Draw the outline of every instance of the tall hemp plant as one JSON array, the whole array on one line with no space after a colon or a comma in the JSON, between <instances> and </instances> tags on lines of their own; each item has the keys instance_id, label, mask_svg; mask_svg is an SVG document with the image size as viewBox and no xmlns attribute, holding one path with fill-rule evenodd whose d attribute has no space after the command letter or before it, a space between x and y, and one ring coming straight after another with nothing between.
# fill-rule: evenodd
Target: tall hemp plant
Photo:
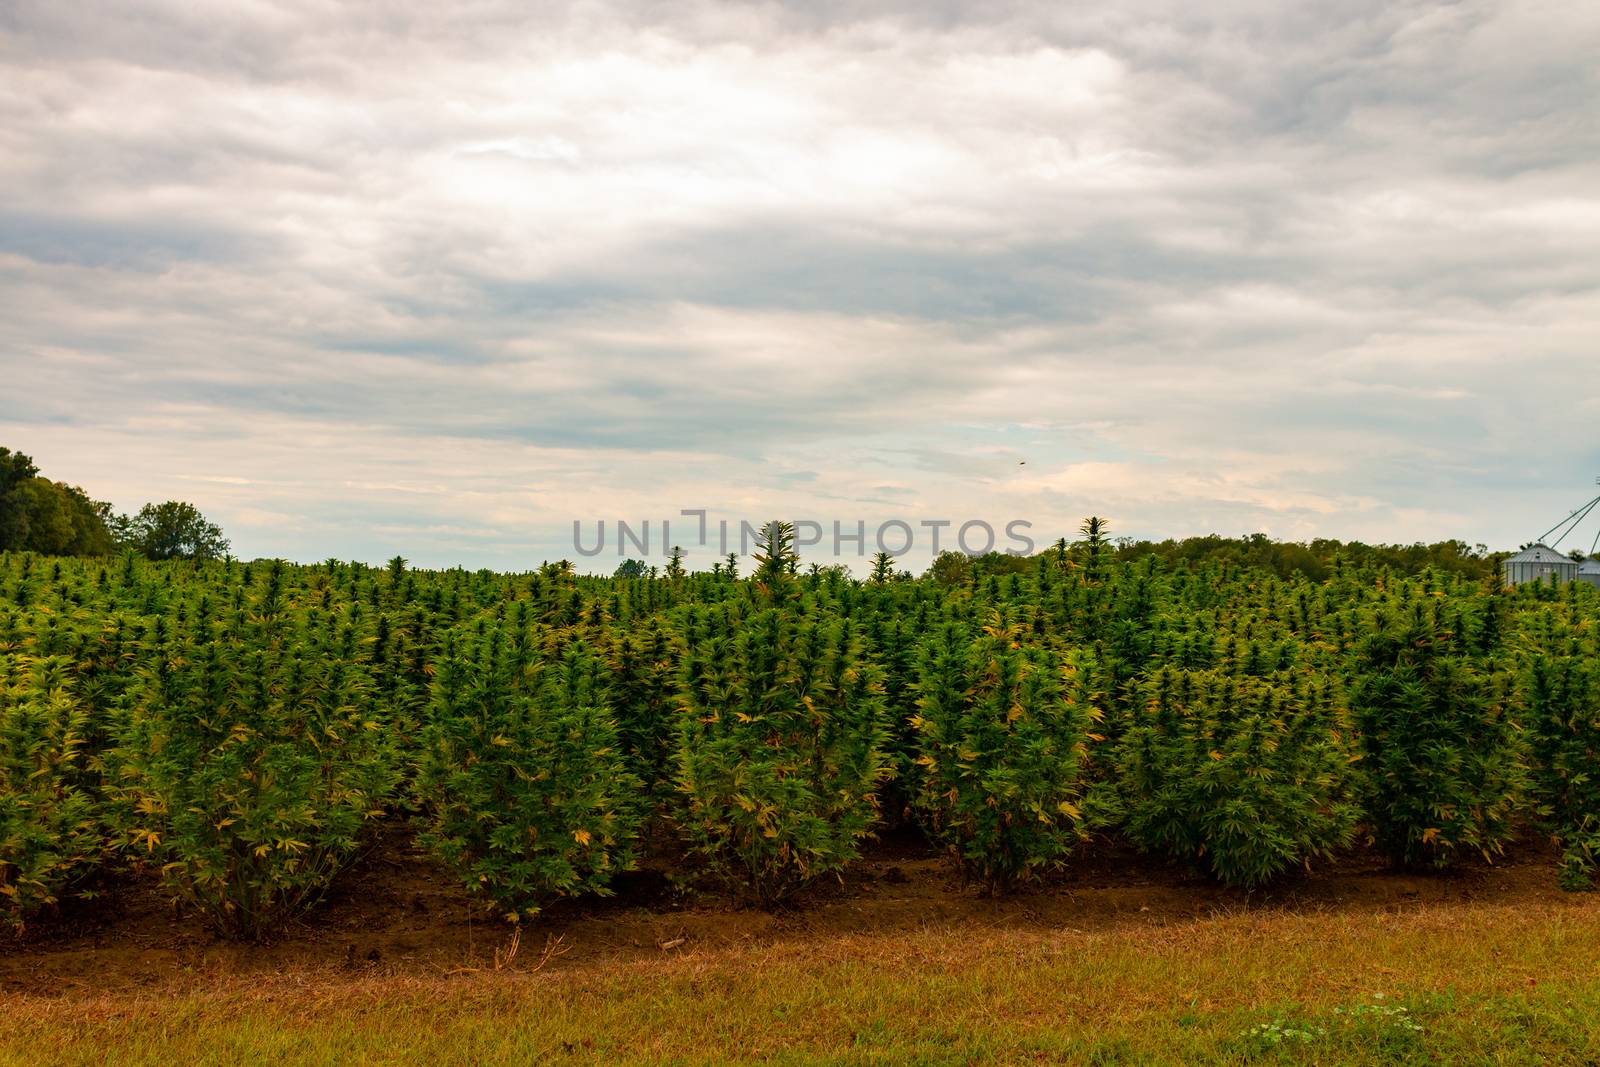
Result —
<instances>
[{"instance_id":1,"label":"tall hemp plant","mask_svg":"<svg viewBox=\"0 0 1600 1067\"><path fill-rule=\"evenodd\" d=\"M1538 815L1562 850L1561 885L1568 890L1592 889L1600 869L1600 642L1595 619L1554 612L1545 608L1524 640L1522 676L1523 697L1533 756L1532 789Z\"/></svg>"},{"instance_id":2,"label":"tall hemp plant","mask_svg":"<svg viewBox=\"0 0 1600 1067\"><path fill-rule=\"evenodd\" d=\"M919 672L918 712L912 723L918 735L919 786L916 803L933 836L948 848L965 874L997 893L1061 864L1086 833L1084 776L1093 712L1066 689L1069 665L1056 651L1019 644L1021 628L993 613L983 631L974 637L960 623L947 623L925 646Z\"/></svg>"},{"instance_id":3,"label":"tall hemp plant","mask_svg":"<svg viewBox=\"0 0 1600 1067\"><path fill-rule=\"evenodd\" d=\"M85 741L89 728L89 710L74 691L70 661L62 657L33 657L0 654L0 915L19 928L40 911L56 907L64 896L84 890L85 883L98 868L107 847L99 808L94 794Z\"/></svg>"},{"instance_id":4,"label":"tall hemp plant","mask_svg":"<svg viewBox=\"0 0 1600 1067\"><path fill-rule=\"evenodd\" d=\"M1368 789L1367 811L1375 841L1396 866L1447 866L1465 854L1492 859L1512 836L1527 780L1523 739L1512 715L1509 677L1484 668L1465 653L1455 633L1439 626L1413 604L1408 616L1395 621L1374 615L1368 624L1371 631L1354 650L1355 672L1350 688L1350 704L1360 731Z\"/></svg>"},{"instance_id":5,"label":"tall hemp plant","mask_svg":"<svg viewBox=\"0 0 1600 1067\"><path fill-rule=\"evenodd\" d=\"M1359 759L1347 715L1326 679L1272 681L1251 676L1163 667L1143 684L1137 717L1119 741L1115 774L1123 831L1141 848L1195 864L1226 884L1253 888L1332 853L1352 841L1359 812L1352 764Z\"/></svg>"},{"instance_id":6,"label":"tall hemp plant","mask_svg":"<svg viewBox=\"0 0 1600 1067\"><path fill-rule=\"evenodd\" d=\"M858 855L859 845L877 821L879 788L890 773L881 682L861 651L859 639L847 624L799 622L784 608L768 608L737 625L724 613L709 622L712 632L685 655L680 692L682 709L677 742L678 823L692 848L716 870L766 906L780 902L809 880L838 869Z\"/></svg>"},{"instance_id":7,"label":"tall hemp plant","mask_svg":"<svg viewBox=\"0 0 1600 1067\"><path fill-rule=\"evenodd\" d=\"M509 922L532 918L551 900L586 893L608 895L612 878L636 865L643 812L641 781L630 771L609 706L605 665L585 643L573 641L551 660L539 656L538 635L497 623L472 639L451 635L436 680L419 770L419 792L428 823L423 839L473 892L489 897Z\"/></svg>"},{"instance_id":8,"label":"tall hemp plant","mask_svg":"<svg viewBox=\"0 0 1600 1067\"><path fill-rule=\"evenodd\" d=\"M121 802L125 845L135 857L155 862L168 891L227 935L266 938L321 899L339 873L355 858L393 796L399 774L393 734L372 712L370 677L356 661L350 634L339 648L323 651L301 649L304 637L285 630L277 641L263 645L247 640L219 639L172 651L170 657L147 670L132 696L113 763L116 774L107 786Z\"/></svg>"}]
</instances>

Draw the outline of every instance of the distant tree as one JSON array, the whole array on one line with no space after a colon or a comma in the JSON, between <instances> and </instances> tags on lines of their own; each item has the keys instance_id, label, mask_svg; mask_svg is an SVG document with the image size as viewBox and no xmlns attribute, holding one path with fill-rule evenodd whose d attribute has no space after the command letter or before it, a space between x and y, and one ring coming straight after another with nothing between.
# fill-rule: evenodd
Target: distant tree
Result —
<instances>
[{"instance_id":1,"label":"distant tree","mask_svg":"<svg viewBox=\"0 0 1600 1067\"><path fill-rule=\"evenodd\" d=\"M1497 576L1503 553L1489 553L1486 547L1455 540L1426 545L1372 545L1321 538L1305 543L1271 541L1263 535L1235 538L1210 535L1158 542L1116 540L1115 559L1125 562L1156 555L1170 562L1194 565L1209 561L1266 569L1284 578L1297 573L1319 583L1329 577L1338 566L1389 567L1407 574L1417 574L1427 567L1473 579Z\"/></svg>"},{"instance_id":2,"label":"distant tree","mask_svg":"<svg viewBox=\"0 0 1600 1067\"><path fill-rule=\"evenodd\" d=\"M647 573L647 566L644 561L635 559L626 559L615 570L614 577L618 578L633 579L643 578Z\"/></svg>"},{"instance_id":3,"label":"distant tree","mask_svg":"<svg viewBox=\"0 0 1600 1067\"><path fill-rule=\"evenodd\" d=\"M159 504L147 504L135 515L117 520L118 540L151 560L218 558L227 553L230 544L217 525L208 521L194 505L186 502L170 501Z\"/></svg>"},{"instance_id":4,"label":"distant tree","mask_svg":"<svg viewBox=\"0 0 1600 1067\"><path fill-rule=\"evenodd\" d=\"M0 550L23 550L28 534L28 519L23 499L18 495L21 487L38 475L38 470L30 456L0 446Z\"/></svg>"},{"instance_id":5,"label":"distant tree","mask_svg":"<svg viewBox=\"0 0 1600 1067\"><path fill-rule=\"evenodd\" d=\"M808 578L812 583L812 588L821 583L825 583L831 588L837 588L839 582L850 582L855 579L849 566L841 563L827 564L814 564L808 566Z\"/></svg>"},{"instance_id":6,"label":"distant tree","mask_svg":"<svg viewBox=\"0 0 1600 1067\"><path fill-rule=\"evenodd\" d=\"M30 456L0 446L0 492L5 491L36 475L39 471Z\"/></svg>"},{"instance_id":7,"label":"distant tree","mask_svg":"<svg viewBox=\"0 0 1600 1067\"><path fill-rule=\"evenodd\" d=\"M54 483L42 477L34 477L18 486L8 497L19 523L21 535L16 547L51 555L66 555L75 535L73 511L65 494L59 491Z\"/></svg>"},{"instance_id":8,"label":"distant tree","mask_svg":"<svg viewBox=\"0 0 1600 1067\"><path fill-rule=\"evenodd\" d=\"M28 530L20 547L43 554L85 556L108 554L114 546L107 522L111 506L91 499L79 488L36 476L25 483L13 494Z\"/></svg>"},{"instance_id":9,"label":"distant tree","mask_svg":"<svg viewBox=\"0 0 1600 1067\"><path fill-rule=\"evenodd\" d=\"M971 561L973 573L980 576L1020 574L1031 570L1028 558L997 551L992 551L979 555L966 557Z\"/></svg>"},{"instance_id":10,"label":"distant tree","mask_svg":"<svg viewBox=\"0 0 1600 1067\"><path fill-rule=\"evenodd\" d=\"M947 550L940 553L933 561L925 575L941 585L949 586L965 583L970 579L973 567L971 557L961 552Z\"/></svg>"},{"instance_id":11,"label":"distant tree","mask_svg":"<svg viewBox=\"0 0 1600 1067\"><path fill-rule=\"evenodd\" d=\"M42 477L29 456L0 447L0 550L32 551L52 555L103 555L114 548L108 525L111 515L110 505L90 499L82 489Z\"/></svg>"}]
</instances>

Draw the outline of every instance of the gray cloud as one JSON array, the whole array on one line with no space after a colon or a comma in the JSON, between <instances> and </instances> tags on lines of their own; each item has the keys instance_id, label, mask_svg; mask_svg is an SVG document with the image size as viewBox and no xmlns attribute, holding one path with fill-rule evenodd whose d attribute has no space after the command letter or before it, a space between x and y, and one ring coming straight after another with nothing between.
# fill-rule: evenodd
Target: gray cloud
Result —
<instances>
[{"instance_id":1,"label":"gray cloud","mask_svg":"<svg viewBox=\"0 0 1600 1067\"><path fill-rule=\"evenodd\" d=\"M1569 3L1181 4L903 3L299 4L208 9L151 0L103 10L19 0L0 9L0 440L122 506L178 495L217 513L243 552L515 565L562 553L572 518L637 518L705 505L730 515L1031 517L1044 537L1100 510L1131 534L1234 532L1519 542L1584 491L1600 459L1590 431L1600 397L1589 369L1600 328L1599 8Z\"/></svg>"}]
</instances>

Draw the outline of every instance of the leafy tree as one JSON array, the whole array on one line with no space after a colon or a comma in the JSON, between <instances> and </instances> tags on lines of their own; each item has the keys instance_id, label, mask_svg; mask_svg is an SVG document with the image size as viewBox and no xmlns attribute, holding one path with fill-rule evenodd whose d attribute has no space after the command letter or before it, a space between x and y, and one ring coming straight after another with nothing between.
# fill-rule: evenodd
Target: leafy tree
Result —
<instances>
[{"instance_id":1,"label":"leafy tree","mask_svg":"<svg viewBox=\"0 0 1600 1067\"><path fill-rule=\"evenodd\" d=\"M20 547L46 555L105 555L113 549L113 542L106 520L110 505L93 501L79 488L36 477L23 483L11 495L14 506L18 509L25 532Z\"/></svg>"},{"instance_id":2,"label":"leafy tree","mask_svg":"<svg viewBox=\"0 0 1600 1067\"><path fill-rule=\"evenodd\" d=\"M68 496L47 479L35 477L22 484L10 496L19 515L24 532L19 547L47 555L67 555L80 534L76 527L74 509Z\"/></svg>"},{"instance_id":3,"label":"leafy tree","mask_svg":"<svg viewBox=\"0 0 1600 1067\"><path fill-rule=\"evenodd\" d=\"M47 555L104 555L113 547L108 525L110 505L91 500L81 489L41 477L29 456L0 447L0 550L32 551Z\"/></svg>"},{"instance_id":4,"label":"leafy tree","mask_svg":"<svg viewBox=\"0 0 1600 1067\"><path fill-rule=\"evenodd\" d=\"M224 556L230 547L219 526L208 521L193 504L177 501L169 501L164 503L144 505L137 514L118 523L117 535L120 541L152 560L185 559L212 559Z\"/></svg>"},{"instance_id":5,"label":"leafy tree","mask_svg":"<svg viewBox=\"0 0 1600 1067\"><path fill-rule=\"evenodd\" d=\"M925 576L941 586L949 587L964 584L971 580L974 568L971 557L963 552L948 550L940 553L932 562Z\"/></svg>"},{"instance_id":6,"label":"leafy tree","mask_svg":"<svg viewBox=\"0 0 1600 1067\"><path fill-rule=\"evenodd\" d=\"M615 570L613 576L620 579L638 579L646 577L648 573L648 566L643 560L633 559L625 559Z\"/></svg>"},{"instance_id":7,"label":"leafy tree","mask_svg":"<svg viewBox=\"0 0 1600 1067\"><path fill-rule=\"evenodd\" d=\"M1274 542L1260 534L1232 539L1214 534L1180 540L1119 542L1115 555L1124 562L1152 555L1196 565L1206 561L1229 562L1263 570L1285 577L1298 574L1319 582L1328 578L1338 562L1348 566L1387 568L1413 575L1428 567L1470 578L1497 578L1502 555L1489 553L1485 547L1454 540L1434 544L1376 545L1319 538L1308 543Z\"/></svg>"},{"instance_id":8,"label":"leafy tree","mask_svg":"<svg viewBox=\"0 0 1600 1067\"><path fill-rule=\"evenodd\" d=\"M38 474L38 469L30 456L0 446L0 551L25 549L28 533L27 511L22 500L16 495L19 489Z\"/></svg>"}]
</instances>

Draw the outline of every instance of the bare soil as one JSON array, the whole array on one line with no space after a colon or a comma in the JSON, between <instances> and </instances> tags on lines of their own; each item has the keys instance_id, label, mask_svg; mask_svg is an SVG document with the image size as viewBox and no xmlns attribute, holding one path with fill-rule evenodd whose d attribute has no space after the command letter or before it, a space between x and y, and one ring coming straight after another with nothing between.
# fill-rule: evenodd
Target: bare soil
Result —
<instances>
[{"instance_id":1,"label":"bare soil","mask_svg":"<svg viewBox=\"0 0 1600 1067\"><path fill-rule=\"evenodd\" d=\"M515 933L402 833L392 833L341 879L322 906L271 944L245 944L218 938L197 917L180 914L151 880L128 881L33 924L22 934L0 933L0 991L48 995L115 992L300 972L370 974L456 974L478 970L595 967L692 949L727 949L936 928L1064 930L1082 932L1131 925L1157 926L1252 910L1383 914L1445 904L1578 905L1557 887L1556 855L1539 842L1522 843L1496 862L1441 874L1392 872L1378 856L1356 850L1309 874L1254 893L1227 889L1178 867L1156 863L1111 842L1098 842L1075 857L1067 870L1022 893L995 900L962 883L947 860L911 835L878 841L841 878L813 886L783 911L748 908L714 892L686 890L667 876L668 869L682 870L682 857L658 856L618 881L614 898L559 902Z\"/></svg>"}]
</instances>

